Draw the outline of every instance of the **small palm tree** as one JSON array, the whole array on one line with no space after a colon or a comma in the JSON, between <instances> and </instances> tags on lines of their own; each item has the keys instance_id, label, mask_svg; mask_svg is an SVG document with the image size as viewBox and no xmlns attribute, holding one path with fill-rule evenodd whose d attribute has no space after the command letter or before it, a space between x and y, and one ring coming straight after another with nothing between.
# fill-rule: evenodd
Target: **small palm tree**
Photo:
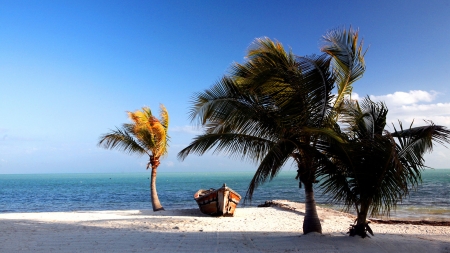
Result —
<instances>
[{"instance_id":1,"label":"small palm tree","mask_svg":"<svg viewBox=\"0 0 450 253\"><path fill-rule=\"evenodd\" d=\"M326 193L331 194L334 201L338 203L343 203L347 211L352 207L356 208L357 216L356 224L352 225L349 232L351 236L358 235L366 238L367 232L374 235L368 224L367 216L389 215L391 209L395 209L397 203L407 196L410 190L418 185L421 180L421 171L425 168L423 154L432 150L434 142L442 144L449 143L450 131L444 127L435 125L431 122L426 126L411 128L404 130L401 124L399 131L394 127L394 133L385 130L386 120L388 110L385 104L372 102L368 97L360 103L353 101L346 101L343 111L343 123L348 127L341 132L341 141L331 142L327 154L330 158L331 163L321 168L318 175L325 177L321 185Z\"/></svg>"},{"instance_id":2,"label":"small palm tree","mask_svg":"<svg viewBox=\"0 0 450 253\"><path fill-rule=\"evenodd\" d=\"M360 53L362 45L355 47L358 37L357 32L351 30L342 32L345 36L338 32L328 34L325 38L326 43L322 50L333 54L324 54L319 56L299 57L285 51L281 43L276 43L267 38L257 39L247 56L248 60L245 64L235 64L232 68L231 76L226 76L210 89L195 95L191 112L191 120L197 119L206 131L197 138L177 155L182 159L193 153L201 155L212 149L251 160L259 164L245 197L251 200L254 190L268 179L274 178L291 157L298 166L298 178L305 187L305 217L303 225L303 233L322 232L320 221L317 214L314 196L313 185L316 181L315 171L320 161L324 159L319 140L334 132L326 129L329 123L335 116L332 104L332 92L335 76L339 75L343 77L340 83L346 87L339 90L344 95L351 91L351 85L364 71L364 63L354 64L364 57ZM337 66L329 66L332 60L336 62Z\"/></svg>"},{"instance_id":3,"label":"small palm tree","mask_svg":"<svg viewBox=\"0 0 450 253\"><path fill-rule=\"evenodd\" d=\"M160 158L168 153L168 139L169 141L168 130L169 118L168 113L165 107L161 104L160 109L160 119L156 118L148 107L143 107L142 111L138 110L134 112L128 112L128 116L133 123L129 124L123 124L122 128L119 128L101 136L98 145L108 149L117 149L130 153L135 153L141 155L147 154L149 157L149 161L147 165L147 169L151 168L151 181L150 185L152 206L154 211L164 210L159 200L156 189L156 183L157 169L160 164Z\"/></svg>"}]
</instances>

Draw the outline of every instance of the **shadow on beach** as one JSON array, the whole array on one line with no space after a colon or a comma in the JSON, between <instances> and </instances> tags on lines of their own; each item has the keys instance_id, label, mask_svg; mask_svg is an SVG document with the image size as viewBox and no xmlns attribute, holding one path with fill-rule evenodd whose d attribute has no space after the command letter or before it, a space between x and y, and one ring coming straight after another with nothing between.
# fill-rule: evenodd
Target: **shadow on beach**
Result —
<instances>
[{"instance_id":1,"label":"shadow on beach","mask_svg":"<svg viewBox=\"0 0 450 253\"><path fill-rule=\"evenodd\" d=\"M437 252L446 253L450 252L450 246L448 242L439 237L433 239L419 235L413 235L383 234L367 239L356 237L350 237L344 234L330 234L324 235L316 234L302 235L298 233L286 232L231 231L227 232L214 231L194 232L180 231L175 228L170 231L160 231L139 226L111 227L105 227L99 226L98 222L83 222L72 224L57 222L41 222L34 220L12 219L10 220L0 220L0 226L3 230L0 236L0 252L7 252L155 252L364 252L368 253L383 252ZM102 224L109 224L120 221L106 220ZM190 215L189 211L181 212Z\"/></svg>"}]
</instances>

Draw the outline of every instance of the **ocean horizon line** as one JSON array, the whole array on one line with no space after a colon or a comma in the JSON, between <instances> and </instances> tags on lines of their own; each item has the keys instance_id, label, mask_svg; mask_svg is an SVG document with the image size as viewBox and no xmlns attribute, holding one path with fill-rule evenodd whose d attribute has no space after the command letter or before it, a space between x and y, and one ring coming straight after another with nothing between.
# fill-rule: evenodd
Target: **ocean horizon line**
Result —
<instances>
[{"instance_id":1,"label":"ocean horizon line","mask_svg":"<svg viewBox=\"0 0 450 253\"><path fill-rule=\"evenodd\" d=\"M110 172L106 171L80 172L46 172L24 173L8 173L0 172L0 175L40 175L63 174L81 174L79 175L86 174L133 174L146 173L150 173L150 170L138 171L111 171ZM158 171L158 175L163 174L189 173L245 173L256 172L256 170L250 170L246 169L244 170L237 170L225 171L227 170L219 171L204 170L182 171ZM428 171L439 170L450 170L450 168L425 168L422 172ZM283 169L278 173L296 172L296 169L292 168L293 169Z\"/></svg>"}]
</instances>

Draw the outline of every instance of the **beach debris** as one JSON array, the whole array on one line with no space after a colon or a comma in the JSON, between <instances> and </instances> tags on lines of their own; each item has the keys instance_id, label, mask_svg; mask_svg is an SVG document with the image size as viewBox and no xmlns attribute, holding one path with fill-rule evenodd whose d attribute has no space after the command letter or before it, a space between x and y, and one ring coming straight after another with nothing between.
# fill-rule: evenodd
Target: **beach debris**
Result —
<instances>
[{"instance_id":1,"label":"beach debris","mask_svg":"<svg viewBox=\"0 0 450 253\"><path fill-rule=\"evenodd\" d=\"M378 219L369 219L372 223L385 224L400 224L419 225L438 226L450 226L450 221L445 221L425 220L400 220L390 219L386 220Z\"/></svg>"}]
</instances>

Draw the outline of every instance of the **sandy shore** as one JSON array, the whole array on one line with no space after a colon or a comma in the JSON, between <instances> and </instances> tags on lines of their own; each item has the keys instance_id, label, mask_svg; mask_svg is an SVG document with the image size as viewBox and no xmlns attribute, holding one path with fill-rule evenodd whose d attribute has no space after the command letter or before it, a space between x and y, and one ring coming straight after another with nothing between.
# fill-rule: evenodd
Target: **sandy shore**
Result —
<instances>
[{"instance_id":1,"label":"sandy shore","mask_svg":"<svg viewBox=\"0 0 450 253\"><path fill-rule=\"evenodd\" d=\"M197 209L171 210L156 213L148 210L32 213L12 213L0 214L0 252L366 252L428 252L450 253L450 226L411 225L403 224L371 224L375 235L371 238L348 237L346 232L353 219L351 215L324 208L317 208L322 222L323 234L302 235L302 228L304 205L285 201L278 201L290 209L278 207L266 207L238 208L234 217L210 217L203 214Z\"/></svg>"}]
</instances>

